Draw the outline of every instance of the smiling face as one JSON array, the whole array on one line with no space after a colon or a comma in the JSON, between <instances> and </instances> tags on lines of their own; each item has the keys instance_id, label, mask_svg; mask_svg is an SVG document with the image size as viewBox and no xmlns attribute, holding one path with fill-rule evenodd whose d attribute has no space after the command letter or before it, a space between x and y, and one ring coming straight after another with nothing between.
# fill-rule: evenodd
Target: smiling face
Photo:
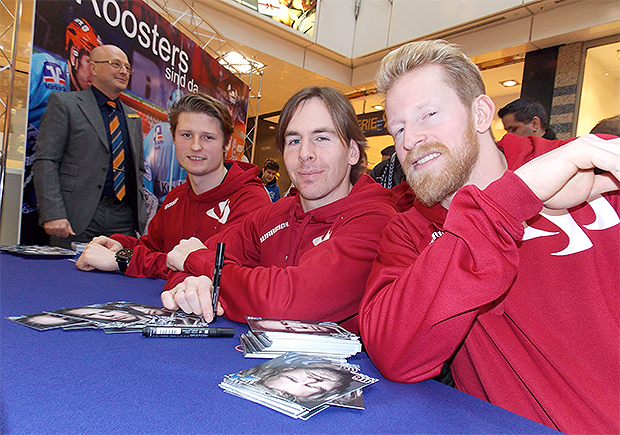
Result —
<instances>
[{"instance_id":1,"label":"smiling face","mask_svg":"<svg viewBox=\"0 0 620 435\"><path fill-rule=\"evenodd\" d=\"M224 143L224 137L219 120L204 113L192 112L180 112L174 138L177 159L181 166L188 172L190 182L195 193L199 194L215 186L220 184L226 172L224 165L224 154L229 146Z\"/></svg>"},{"instance_id":2,"label":"smiling face","mask_svg":"<svg viewBox=\"0 0 620 435\"><path fill-rule=\"evenodd\" d=\"M263 179L264 184L267 184L274 180L277 174L277 171L273 169L264 169L263 172L262 181Z\"/></svg>"},{"instance_id":3,"label":"smiling face","mask_svg":"<svg viewBox=\"0 0 620 435\"><path fill-rule=\"evenodd\" d=\"M354 142L346 144L338 134L332 118L322 100L318 98L312 98L305 101L298 106L286 129L283 155L286 168L293 183L300 193L300 199L305 212L323 206L340 199L348 195L352 186L350 180L351 167L356 164L359 159L359 149Z\"/></svg>"},{"instance_id":4,"label":"smiling face","mask_svg":"<svg viewBox=\"0 0 620 435\"><path fill-rule=\"evenodd\" d=\"M118 62L122 65L129 65L129 62L124 52L118 47L110 45L106 45L92 49L90 57L90 67L93 85L111 99L117 98L127 87L130 78L130 74L125 67L116 69L106 62L100 63L95 63L101 61L114 61Z\"/></svg>"},{"instance_id":5,"label":"smiling face","mask_svg":"<svg viewBox=\"0 0 620 435\"><path fill-rule=\"evenodd\" d=\"M446 207L454 193L464 185L472 183L472 172L477 164L480 148L471 111L463 105L457 94L445 81L442 68L431 64L412 71L399 78L386 95L386 113L388 120L388 129L394 138L396 151L411 188L422 203L428 207L440 202Z\"/></svg>"}]
</instances>

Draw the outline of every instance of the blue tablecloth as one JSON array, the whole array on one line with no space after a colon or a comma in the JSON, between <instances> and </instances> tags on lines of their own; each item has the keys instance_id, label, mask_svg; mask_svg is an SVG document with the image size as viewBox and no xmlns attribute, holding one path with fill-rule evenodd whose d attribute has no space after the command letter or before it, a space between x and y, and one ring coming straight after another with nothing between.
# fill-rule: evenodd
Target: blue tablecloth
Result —
<instances>
[{"instance_id":1,"label":"blue tablecloth","mask_svg":"<svg viewBox=\"0 0 620 435\"><path fill-rule=\"evenodd\" d=\"M360 365L363 372L381 380L364 390L366 411L331 407L306 421L296 420L257 404L225 393L218 386L224 375L260 364L265 360L247 359L236 348L239 334L247 331L247 326L222 319L217 320L216 326L233 326L237 332L235 338L187 339L165 338L143 338L140 333L107 334L100 330L38 331L5 319L5 317L78 306L123 300L159 306L164 281L128 278L118 273L77 271L74 263L66 259L33 259L2 253L0 257L0 428L1 434L187 434L210 433L296 434L301 433L374 434L403 433L558 433L550 429L434 381L411 384L394 383L383 379L365 354L359 354L348 361Z\"/></svg>"}]
</instances>

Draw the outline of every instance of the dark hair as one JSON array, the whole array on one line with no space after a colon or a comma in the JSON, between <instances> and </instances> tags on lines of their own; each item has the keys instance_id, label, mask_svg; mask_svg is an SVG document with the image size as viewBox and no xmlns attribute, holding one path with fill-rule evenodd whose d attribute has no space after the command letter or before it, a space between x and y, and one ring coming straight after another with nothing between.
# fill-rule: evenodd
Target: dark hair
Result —
<instances>
[{"instance_id":1,"label":"dark hair","mask_svg":"<svg viewBox=\"0 0 620 435\"><path fill-rule=\"evenodd\" d=\"M218 120L224 137L224 148L227 145L234 130L230 114L226 106L218 100L208 95L201 93L191 93L182 97L173 104L168 115L172 134L174 136L177 128L179 115L184 112L195 113L201 113L212 117Z\"/></svg>"},{"instance_id":2,"label":"dark hair","mask_svg":"<svg viewBox=\"0 0 620 435\"><path fill-rule=\"evenodd\" d=\"M498 116L501 118L509 114L514 114L515 120L526 124L530 123L535 116L539 118L541 123L542 128L546 129L548 124L548 117L543 105L532 99L520 98L513 101L502 108L498 112Z\"/></svg>"},{"instance_id":3,"label":"dark hair","mask_svg":"<svg viewBox=\"0 0 620 435\"><path fill-rule=\"evenodd\" d=\"M277 171L279 171L279 165L277 161L271 158L267 158L264 163L263 168L264 169L269 169Z\"/></svg>"},{"instance_id":4,"label":"dark hair","mask_svg":"<svg viewBox=\"0 0 620 435\"><path fill-rule=\"evenodd\" d=\"M381 150L381 155L391 157L393 153L394 155L395 149L395 145L390 145L392 146L385 147L385 148Z\"/></svg>"},{"instance_id":5,"label":"dark hair","mask_svg":"<svg viewBox=\"0 0 620 435\"><path fill-rule=\"evenodd\" d=\"M287 128L299 106L305 102L314 98L320 99L325 105L333 121L339 136L346 146L348 147L352 139L356 143L360 152L360 159L352 168L351 173L353 174L355 169L361 162L362 151L367 148L367 141L357 121L357 116L348 98L340 91L331 87L326 87L310 86L299 91L288 100L281 112L276 134L276 147L282 154L284 150L286 132Z\"/></svg>"},{"instance_id":6,"label":"dark hair","mask_svg":"<svg viewBox=\"0 0 620 435\"><path fill-rule=\"evenodd\" d=\"M620 136L620 114L615 116L611 117L600 120L596 125L590 132L592 134L609 134L617 136Z\"/></svg>"}]
</instances>

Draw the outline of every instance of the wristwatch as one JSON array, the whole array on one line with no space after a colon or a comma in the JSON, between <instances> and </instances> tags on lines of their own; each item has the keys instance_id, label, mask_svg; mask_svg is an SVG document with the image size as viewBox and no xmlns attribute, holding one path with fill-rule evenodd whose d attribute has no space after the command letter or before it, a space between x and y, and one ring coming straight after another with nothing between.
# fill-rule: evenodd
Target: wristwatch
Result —
<instances>
[{"instance_id":1,"label":"wristwatch","mask_svg":"<svg viewBox=\"0 0 620 435\"><path fill-rule=\"evenodd\" d=\"M124 273L126 272L128 266L133 254L133 249L124 248L116 252L115 257L117 263L120 271Z\"/></svg>"}]
</instances>

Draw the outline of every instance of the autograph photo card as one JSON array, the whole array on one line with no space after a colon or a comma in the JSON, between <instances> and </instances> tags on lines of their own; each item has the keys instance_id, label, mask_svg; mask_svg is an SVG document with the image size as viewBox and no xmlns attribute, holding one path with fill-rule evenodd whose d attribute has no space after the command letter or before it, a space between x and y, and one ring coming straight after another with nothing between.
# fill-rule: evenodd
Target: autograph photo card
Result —
<instances>
[{"instance_id":1,"label":"autograph photo card","mask_svg":"<svg viewBox=\"0 0 620 435\"><path fill-rule=\"evenodd\" d=\"M351 403L355 392L378 381L359 372L359 368L356 366L323 358L289 352L279 357L249 369L227 375L219 385L227 392L261 404L295 418L306 419L328 406L334 401L344 396L349 396L340 403Z\"/></svg>"},{"instance_id":2,"label":"autograph photo card","mask_svg":"<svg viewBox=\"0 0 620 435\"><path fill-rule=\"evenodd\" d=\"M202 317L139 303L123 301L118 301L56 310L33 314L6 317L10 320L38 330L45 330L59 328L65 330L88 329L103 329L107 333L134 332L141 332L145 326L163 326L167 325L192 326L209 326Z\"/></svg>"},{"instance_id":3,"label":"autograph photo card","mask_svg":"<svg viewBox=\"0 0 620 435\"><path fill-rule=\"evenodd\" d=\"M44 312L35 314L6 317L10 320L40 331L44 330L69 327L73 326L88 325L88 322L81 320L53 313Z\"/></svg>"}]
</instances>

